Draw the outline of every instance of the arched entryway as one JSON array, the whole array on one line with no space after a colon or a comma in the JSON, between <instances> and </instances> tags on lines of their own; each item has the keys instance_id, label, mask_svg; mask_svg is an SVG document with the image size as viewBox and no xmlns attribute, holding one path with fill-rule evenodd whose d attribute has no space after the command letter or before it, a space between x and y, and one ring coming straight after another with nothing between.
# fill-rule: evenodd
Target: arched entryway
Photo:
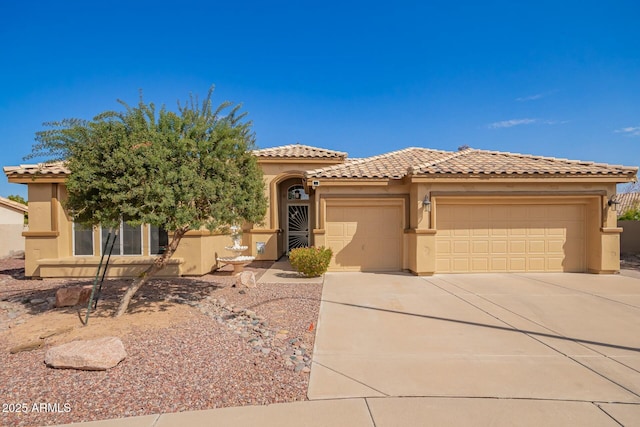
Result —
<instances>
[{"instance_id":1,"label":"arched entryway","mask_svg":"<svg viewBox=\"0 0 640 427\"><path fill-rule=\"evenodd\" d=\"M312 246L312 235L311 231L313 222L312 202L313 196L307 193L301 177L295 177L283 180L278 186L280 196L279 199L279 221L282 232L282 254L288 254L290 250L299 247L305 247Z\"/></svg>"}]
</instances>

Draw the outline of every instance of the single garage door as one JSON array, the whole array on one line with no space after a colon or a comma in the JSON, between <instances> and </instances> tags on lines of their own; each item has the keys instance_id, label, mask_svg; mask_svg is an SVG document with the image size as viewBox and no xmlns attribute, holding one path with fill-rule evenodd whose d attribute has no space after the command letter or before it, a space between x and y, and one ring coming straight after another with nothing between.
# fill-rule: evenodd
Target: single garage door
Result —
<instances>
[{"instance_id":1,"label":"single garage door","mask_svg":"<svg viewBox=\"0 0 640 427\"><path fill-rule=\"evenodd\" d=\"M442 273L485 272L585 272L585 207L579 204L437 204L436 271Z\"/></svg>"},{"instance_id":2,"label":"single garage door","mask_svg":"<svg viewBox=\"0 0 640 427\"><path fill-rule=\"evenodd\" d=\"M365 199L361 201L328 200L326 207L326 245L333 250L334 255L329 268L330 271L397 271L402 269L403 201L376 200Z\"/></svg>"}]
</instances>

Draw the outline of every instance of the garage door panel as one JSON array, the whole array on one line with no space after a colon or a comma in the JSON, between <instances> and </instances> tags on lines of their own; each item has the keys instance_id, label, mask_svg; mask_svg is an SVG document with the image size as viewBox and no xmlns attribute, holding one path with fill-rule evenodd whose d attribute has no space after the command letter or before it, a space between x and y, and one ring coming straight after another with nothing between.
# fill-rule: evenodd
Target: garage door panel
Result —
<instances>
[{"instance_id":1,"label":"garage door panel","mask_svg":"<svg viewBox=\"0 0 640 427\"><path fill-rule=\"evenodd\" d=\"M334 254L329 269L333 271L396 271L402 269L403 215L402 202L381 206L370 204L363 206L347 205L342 200L339 205L332 205L328 201L326 208L325 241L327 246L331 248Z\"/></svg>"},{"instance_id":2,"label":"garage door panel","mask_svg":"<svg viewBox=\"0 0 640 427\"><path fill-rule=\"evenodd\" d=\"M466 255L470 254L470 248L469 241L464 241L454 240L453 243L453 254L458 255L462 254Z\"/></svg>"},{"instance_id":3,"label":"garage door panel","mask_svg":"<svg viewBox=\"0 0 640 427\"><path fill-rule=\"evenodd\" d=\"M437 208L436 261L436 272L469 272L492 271L498 272L519 271L584 271L586 263L585 258L585 207L579 204L545 205L524 203L519 205L497 204L492 205L454 204L439 203ZM464 255L468 248L467 256L464 260ZM446 221L439 220L444 216Z\"/></svg>"},{"instance_id":4,"label":"garage door panel","mask_svg":"<svg viewBox=\"0 0 640 427\"><path fill-rule=\"evenodd\" d=\"M490 242L486 240L483 240L479 241L473 241L472 244L472 253L477 255L478 254L489 254L489 250Z\"/></svg>"},{"instance_id":5,"label":"garage door panel","mask_svg":"<svg viewBox=\"0 0 640 427\"><path fill-rule=\"evenodd\" d=\"M490 236L495 237L504 237L508 236L508 230L505 228L491 228L490 231Z\"/></svg>"},{"instance_id":6,"label":"garage door panel","mask_svg":"<svg viewBox=\"0 0 640 427\"><path fill-rule=\"evenodd\" d=\"M470 266L470 262L469 258L454 258L452 264L452 268L456 271L471 271Z\"/></svg>"},{"instance_id":7,"label":"garage door panel","mask_svg":"<svg viewBox=\"0 0 640 427\"><path fill-rule=\"evenodd\" d=\"M491 271L507 271L508 269L508 259L505 257L492 257L491 260Z\"/></svg>"},{"instance_id":8,"label":"garage door panel","mask_svg":"<svg viewBox=\"0 0 640 427\"><path fill-rule=\"evenodd\" d=\"M547 252L554 254L563 253L565 244L565 240L548 240L547 243Z\"/></svg>"},{"instance_id":9,"label":"garage door panel","mask_svg":"<svg viewBox=\"0 0 640 427\"><path fill-rule=\"evenodd\" d=\"M327 226L327 234L331 236L341 236L345 234L345 224L339 223L328 223Z\"/></svg>"},{"instance_id":10,"label":"garage door panel","mask_svg":"<svg viewBox=\"0 0 640 427\"><path fill-rule=\"evenodd\" d=\"M486 223L481 225L483 226L478 226L477 228L473 228L471 231L471 235L475 237L488 237L490 233Z\"/></svg>"},{"instance_id":11,"label":"garage door panel","mask_svg":"<svg viewBox=\"0 0 640 427\"><path fill-rule=\"evenodd\" d=\"M546 248L546 242L543 240L529 240L528 245L528 253L531 254L539 253L543 254L547 251Z\"/></svg>"},{"instance_id":12,"label":"garage door panel","mask_svg":"<svg viewBox=\"0 0 640 427\"><path fill-rule=\"evenodd\" d=\"M472 260L471 264L472 272L488 272L489 270L489 259L485 257L477 258L479 257L473 257Z\"/></svg>"},{"instance_id":13,"label":"garage door panel","mask_svg":"<svg viewBox=\"0 0 640 427\"><path fill-rule=\"evenodd\" d=\"M526 258L522 257L513 257L509 259L509 270L515 272L521 272L526 271Z\"/></svg>"},{"instance_id":14,"label":"garage door panel","mask_svg":"<svg viewBox=\"0 0 640 427\"><path fill-rule=\"evenodd\" d=\"M507 240L492 240L491 243L491 253L494 254L506 254L508 251L508 244Z\"/></svg>"},{"instance_id":15,"label":"garage door panel","mask_svg":"<svg viewBox=\"0 0 640 427\"><path fill-rule=\"evenodd\" d=\"M436 243L436 249L437 253L444 254L451 254L451 250L452 246L451 241L445 240L441 240Z\"/></svg>"},{"instance_id":16,"label":"garage door panel","mask_svg":"<svg viewBox=\"0 0 640 427\"><path fill-rule=\"evenodd\" d=\"M524 240L513 240L509 242L509 253L514 254L522 254L526 253L526 241Z\"/></svg>"},{"instance_id":17,"label":"garage door panel","mask_svg":"<svg viewBox=\"0 0 640 427\"><path fill-rule=\"evenodd\" d=\"M527 269L529 271L539 271L541 272L546 270L546 261L544 257L529 257L529 265Z\"/></svg>"}]
</instances>

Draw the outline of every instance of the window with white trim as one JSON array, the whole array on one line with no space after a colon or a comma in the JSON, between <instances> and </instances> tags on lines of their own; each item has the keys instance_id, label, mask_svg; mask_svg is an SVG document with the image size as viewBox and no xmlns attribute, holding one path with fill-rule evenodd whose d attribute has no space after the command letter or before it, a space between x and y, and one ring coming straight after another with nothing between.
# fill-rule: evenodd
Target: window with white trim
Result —
<instances>
[{"instance_id":1,"label":"window with white trim","mask_svg":"<svg viewBox=\"0 0 640 427\"><path fill-rule=\"evenodd\" d=\"M113 248L112 255L142 255L142 225L132 226L125 221L121 221L119 227L118 233ZM103 246L106 241L109 234L109 228L101 228L101 248L104 250ZM106 254L108 254L111 244L111 239L109 245L106 249ZM113 234L111 238L113 240Z\"/></svg>"},{"instance_id":2,"label":"window with white trim","mask_svg":"<svg viewBox=\"0 0 640 427\"><path fill-rule=\"evenodd\" d=\"M93 226L89 225L77 223L73 222L73 254L76 256L94 256Z\"/></svg>"}]
</instances>

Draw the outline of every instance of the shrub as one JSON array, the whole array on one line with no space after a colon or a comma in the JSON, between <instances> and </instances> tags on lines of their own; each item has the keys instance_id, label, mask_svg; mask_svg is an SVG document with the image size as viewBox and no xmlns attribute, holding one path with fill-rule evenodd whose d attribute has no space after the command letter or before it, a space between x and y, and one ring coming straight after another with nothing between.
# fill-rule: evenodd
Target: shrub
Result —
<instances>
[{"instance_id":1,"label":"shrub","mask_svg":"<svg viewBox=\"0 0 640 427\"><path fill-rule=\"evenodd\" d=\"M333 254L331 248L319 247L306 247L293 249L289 252L289 259L293 267L302 274L307 277L317 277L323 274L327 271L331 258Z\"/></svg>"},{"instance_id":2,"label":"shrub","mask_svg":"<svg viewBox=\"0 0 640 427\"><path fill-rule=\"evenodd\" d=\"M640 209L636 208L632 208L627 210L617 219L621 220L636 221L640 221Z\"/></svg>"}]
</instances>

